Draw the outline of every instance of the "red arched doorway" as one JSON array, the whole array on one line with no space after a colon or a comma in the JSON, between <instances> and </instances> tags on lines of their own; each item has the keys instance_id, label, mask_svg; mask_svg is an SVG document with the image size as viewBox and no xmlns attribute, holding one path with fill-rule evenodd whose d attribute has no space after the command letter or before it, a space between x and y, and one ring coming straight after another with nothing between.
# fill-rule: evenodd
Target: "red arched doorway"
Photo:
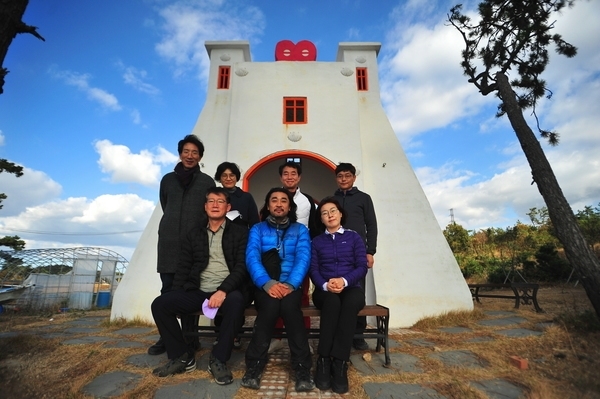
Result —
<instances>
[{"instance_id":1,"label":"red arched doorway","mask_svg":"<svg viewBox=\"0 0 600 399\"><path fill-rule=\"evenodd\" d=\"M251 193L260 209L264 203L264 197L271 188L281 186L278 169L280 165L284 163L289 159L298 160L302 167L302 174L299 186L301 191L310 194L317 202L327 196L333 195L337 187L336 184L334 171L337 164L319 154L311 152L299 150L286 150L271 154L259 160L244 173L243 180L242 189Z\"/></svg>"}]
</instances>

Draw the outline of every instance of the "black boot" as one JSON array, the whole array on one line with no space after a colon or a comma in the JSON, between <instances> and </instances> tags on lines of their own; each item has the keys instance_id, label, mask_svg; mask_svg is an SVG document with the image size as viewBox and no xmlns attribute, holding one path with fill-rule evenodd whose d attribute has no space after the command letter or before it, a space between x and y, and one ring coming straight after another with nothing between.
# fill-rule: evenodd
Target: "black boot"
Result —
<instances>
[{"instance_id":1,"label":"black boot","mask_svg":"<svg viewBox=\"0 0 600 399\"><path fill-rule=\"evenodd\" d=\"M326 390L330 389L331 385L331 359L328 357L319 356L316 367L315 374L315 384L318 389L322 390Z\"/></svg>"},{"instance_id":2,"label":"black boot","mask_svg":"<svg viewBox=\"0 0 600 399\"><path fill-rule=\"evenodd\" d=\"M265 365L265 363L261 361L255 361L253 362L247 362L246 367L246 371L242 379L241 384L244 387L255 389L260 389L260 383Z\"/></svg>"},{"instance_id":3,"label":"black boot","mask_svg":"<svg viewBox=\"0 0 600 399\"><path fill-rule=\"evenodd\" d=\"M347 373L348 366L347 362L339 359L334 358L332 364L331 371L332 369L331 387L333 392L340 394L348 393L349 387Z\"/></svg>"},{"instance_id":4,"label":"black boot","mask_svg":"<svg viewBox=\"0 0 600 399\"><path fill-rule=\"evenodd\" d=\"M310 366L306 366L302 364L298 364L295 369L295 377L296 381L295 384L295 388L296 392L301 392L310 391L314 389L315 385L310 373Z\"/></svg>"}]
</instances>

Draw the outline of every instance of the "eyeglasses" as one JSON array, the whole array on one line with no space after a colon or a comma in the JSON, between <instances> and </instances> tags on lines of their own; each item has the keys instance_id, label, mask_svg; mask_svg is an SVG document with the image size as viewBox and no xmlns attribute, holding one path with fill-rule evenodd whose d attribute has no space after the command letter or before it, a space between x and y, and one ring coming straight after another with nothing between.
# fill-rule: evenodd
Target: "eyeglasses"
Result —
<instances>
[{"instance_id":1,"label":"eyeglasses","mask_svg":"<svg viewBox=\"0 0 600 399\"><path fill-rule=\"evenodd\" d=\"M336 208L332 208L331 210L327 211L322 211L321 214L323 216L334 216L340 211Z\"/></svg>"},{"instance_id":2,"label":"eyeglasses","mask_svg":"<svg viewBox=\"0 0 600 399\"><path fill-rule=\"evenodd\" d=\"M230 179L232 180L236 179L236 175L232 173L230 174L224 173L221 175L221 179L226 180L226 179Z\"/></svg>"},{"instance_id":3,"label":"eyeglasses","mask_svg":"<svg viewBox=\"0 0 600 399\"><path fill-rule=\"evenodd\" d=\"M227 201L223 199L209 199L205 202L210 205L216 204L215 203L219 205L223 205L227 203Z\"/></svg>"},{"instance_id":4,"label":"eyeglasses","mask_svg":"<svg viewBox=\"0 0 600 399\"><path fill-rule=\"evenodd\" d=\"M336 178L341 180L344 179L350 179L354 177L355 176L351 173L340 173L336 175Z\"/></svg>"}]
</instances>

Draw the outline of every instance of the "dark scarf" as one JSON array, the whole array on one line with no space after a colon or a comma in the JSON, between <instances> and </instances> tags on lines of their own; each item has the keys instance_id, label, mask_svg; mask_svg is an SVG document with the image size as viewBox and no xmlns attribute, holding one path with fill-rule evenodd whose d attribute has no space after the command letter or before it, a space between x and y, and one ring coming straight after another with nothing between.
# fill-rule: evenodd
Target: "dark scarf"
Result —
<instances>
[{"instance_id":1,"label":"dark scarf","mask_svg":"<svg viewBox=\"0 0 600 399\"><path fill-rule=\"evenodd\" d=\"M195 168L189 169L185 169L182 163L183 162L179 162L174 169L178 180L183 187L187 188L193 179L195 173L199 171L199 165Z\"/></svg>"},{"instance_id":2,"label":"dark scarf","mask_svg":"<svg viewBox=\"0 0 600 399\"><path fill-rule=\"evenodd\" d=\"M281 222L279 224L275 217L269 215L266 220L268 224L272 227L276 229L277 233L277 244L276 251L279 252L283 245L283 240L287 231L287 229L291 223L288 217L287 217ZM285 257L285 248L283 248L283 257ZM278 232L283 231L281 235Z\"/></svg>"},{"instance_id":3,"label":"dark scarf","mask_svg":"<svg viewBox=\"0 0 600 399\"><path fill-rule=\"evenodd\" d=\"M278 230L283 230L288 228L290 224L290 220L287 216L280 224L276 219L276 218L271 215L269 215L266 220L268 224L272 227L277 229Z\"/></svg>"}]
</instances>

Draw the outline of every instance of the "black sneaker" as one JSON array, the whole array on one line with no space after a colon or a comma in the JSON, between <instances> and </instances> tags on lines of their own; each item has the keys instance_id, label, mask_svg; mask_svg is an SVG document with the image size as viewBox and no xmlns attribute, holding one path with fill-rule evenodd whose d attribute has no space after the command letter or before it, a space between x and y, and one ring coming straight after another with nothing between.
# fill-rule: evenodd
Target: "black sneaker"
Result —
<instances>
[{"instance_id":1,"label":"black sneaker","mask_svg":"<svg viewBox=\"0 0 600 399\"><path fill-rule=\"evenodd\" d=\"M305 367L299 364L295 371L295 378L296 380L295 385L295 389L297 392L310 391L315 388L315 384L311 376L310 372L310 368Z\"/></svg>"},{"instance_id":2,"label":"black sneaker","mask_svg":"<svg viewBox=\"0 0 600 399\"><path fill-rule=\"evenodd\" d=\"M196 369L196 363L194 355L189 360L187 355L189 354L185 353L178 358L170 360L164 365L157 368L153 370L153 374L159 377L166 377L171 375L190 372Z\"/></svg>"},{"instance_id":3,"label":"black sneaker","mask_svg":"<svg viewBox=\"0 0 600 399\"><path fill-rule=\"evenodd\" d=\"M244 387L254 389L259 389L264 367L264 364L259 361L258 362L254 362L254 364L248 365L245 374L242 379L241 384Z\"/></svg>"},{"instance_id":4,"label":"black sneaker","mask_svg":"<svg viewBox=\"0 0 600 399\"><path fill-rule=\"evenodd\" d=\"M334 358L332 364L331 370L332 374L331 383L331 387L332 391L339 394L343 394L349 391L349 386L347 372L348 366L347 362L339 359Z\"/></svg>"},{"instance_id":5,"label":"black sneaker","mask_svg":"<svg viewBox=\"0 0 600 399\"><path fill-rule=\"evenodd\" d=\"M330 389L331 385L331 360L329 357L325 357L319 356L316 367L314 381L317 388L321 390L326 390Z\"/></svg>"},{"instance_id":6,"label":"black sneaker","mask_svg":"<svg viewBox=\"0 0 600 399\"><path fill-rule=\"evenodd\" d=\"M227 365L216 358L211 354L209 359L208 370L212 374L214 378L216 383L220 385L225 385L233 383L233 378L232 373L228 370Z\"/></svg>"},{"instance_id":7,"label":"black sneaker","mask_svg":"<svg viewBox=\"0 0 600 399\"><path fill-rule=\"evenodd\" d=\"M150 355L159 355L166 352L166 348L163 340L161 336L157 342L148 348L147 353Z\"/></svg>"},{"instance_id":8,"label":"black sneaker","mask_svg":"<svg viewBox=\"0 0 600 399\"><path fill-rule=\"evenodd\" d=\"M368 350L369 348L368 344L367 343L364 339L353 339L353 347L357 350Z\"/></svg>"}]
</instances>

